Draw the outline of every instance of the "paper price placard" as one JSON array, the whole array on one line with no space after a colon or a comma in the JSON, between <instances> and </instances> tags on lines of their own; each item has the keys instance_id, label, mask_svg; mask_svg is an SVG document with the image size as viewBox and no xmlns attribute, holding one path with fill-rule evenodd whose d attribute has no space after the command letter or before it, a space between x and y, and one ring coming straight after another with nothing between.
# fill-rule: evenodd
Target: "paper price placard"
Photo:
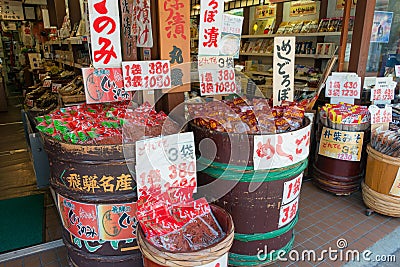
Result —
<instances>
[{"instance_id":1,"label":"paper price placard","mask_svg":"<svg viewBox=\"0 0 400 267\"><path fill-rule=\"evenodd\" d=\"M400 65L395 65L395 73L396 77L398 77L399 79L400 75Z\"/></svg>"},{"instance_id":2,"label":"paper price placard","mask_svg":"<svg viewBox=\"0 0 400 267\"><path fill-rule=\"evenodd\" d=\"M326 86L325 95L326 97L359 99L361 92L361 78L357 74L347 73L333 73L332 76L329 76L326 82Z\"/></svg>"},{"instance_id":3,"label":"paper price placard","mask_svg":"<svg viewBox=\"0 0 400 267\"><path fill-rule=\"evenodd\" d=\"M44 81L43 82L42 88L43 87L47 88L51 87L52 81L50 80L46 80Z\"/></svg>"},{"instance_id":4,"label":"paper price placard","mask_svg":"<svg viewBox=\"0 0 400 267\"><path fill-rule=\"evenodd\" d=\"M122 69L124 81L124 87L126 91L146 90L163 89L167 89L171 88L171 75L170 62L167 60L156 60L152 61L127 61L122 62Z\"/></svg>"},{"instance_id":5,"label":"paper price placard","mask_svg":"<svg viewBox=\"0 0 400 267\"><path fill-rule=\"evenodd\" d=\"M282 204L284 205L291 202L299 196L302 183L303 173L301 173L301 174L289 181L285 182L284 183L284 187L282 199Z\"/></svg>"},{"instance_id":6,"label":"paper price placard","mask_svg":"<svg viewBox=\"0 0 400 267\"><path fill-rule=\"evenodd\" d=\"M139 197L145 191L158 188L164 191L171 187L197 187L196 172L196 161L195 154L194 137L192 132L188 132L138 141L136 143L136 170L138 193Z\"/></svg>"},{"instance_id":7,"label":"paper price placard","mask_svg":"<svg viewBox=\"0 0 400 267\"><path fill-rule=\"evenodd\" d=\"M342 131L323 127L321 138L319 146L319 150L318 154L328 157L341 160L348 161L360 161L362 149L364 133L362 132L356 132Z\"/></svg>"},{"instance_id":8,"label":"paper price placard","mask_svg":"<svg viewBox=\"0 0 400 267\"><path fill-rule=\"evenodd\" d=\"M206 0L200 0L200 15L199 38L199 44L198 55L219 55L220 53L219 46L221 38L221 32L223 20L224 5L224 1Z\"/></svg>"},{"instance_id":9,"label":"paper price placard","mask_svg":"<svg viewBox=\"0 0 400 267\"><path fill-rule=\"evenodd\" d=\"M371 115L371 124L388 123L392 122L392 107L387 105L382 109L375 105L371 105L368 109Z\"/></svg>"},{"instance_id":10,"label":"paper price placard","mask_svg":"<svg viewBox=\"0 0 400 267\"><path fill-rule=\"evenodd\" d=\"M379 100L389 101L394 99L394 94L397 83L393 81L393 77L379 77L375 79L375 84L373 88L371 90L371 101L381 101Z\"/></svg>"},{"instance_id":11,"label":"paper price placard","mask_svg":"<svg viewBox=\"0 0 400 267\"><path fill-rule=\"evenodd\" d=\"M280 214L278 226L280 228L290 223L295 217L297 213L298 209L299 196L297 198L288 204L281 206L280 210Z\"/></svg>"},{"instance_id":12,"label":"paper price placard","mask_svg":"<svg viewBox=\"0 0 400 267\"><path fill-rule=\"evenodd\" d=\"M54 83L53 82L51 88L52 86L52 92L57 93L58 91L62 86L62 84Z\"/></svg>"},{"instance_id":13,"label":"paper price placard","mask_svg":"<svg viewBox=\"0 0 400 267\"><path fill-rule=\"evenodd\" d=\"M201 95L208 95L229 94L237 92L237 87L235 78L234 61L232 56L198 56L198 65Z\"/></svg>"}]
</instances>

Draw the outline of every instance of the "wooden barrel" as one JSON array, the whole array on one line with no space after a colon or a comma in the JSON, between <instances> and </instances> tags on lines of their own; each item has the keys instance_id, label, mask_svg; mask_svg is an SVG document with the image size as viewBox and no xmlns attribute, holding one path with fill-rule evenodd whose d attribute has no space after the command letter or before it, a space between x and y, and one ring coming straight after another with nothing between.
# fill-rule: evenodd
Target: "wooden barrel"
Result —
<instances>
[{"instance_id":1,"label":"wooden barrel","mask_svg":"<svg viewBox=\"0 0 400 267\"><path fill-rule=\"evenodd\" d=\"M362 186L363 200L368 207L377 212L386 215L396 217L400 217L400 158L392 157L379 152L369 145L368 144L367 149L368 156L365 180Z\"/></svg>"},{"instance_id":2,"label":"wooden barrel","mask_svg":"<svg viewBox=\"0 0 400 267\"><path fill-rule=\"evenodd\" d=\"M143 255L144 255L144 267L162 267L166 266L173 267L209 266L220 266L222 267L227 266L228 256L228 252L232 244L234 236L234 224L231 215L223 209L214 205L210 205L213 213L226 235L217 243L197 251L180 253L173 253L156 247L149 243L145 237L141 227L138 232L138 242Z\"/></svg>"},{"instance_id":3,"label":"wooden barrel","mask_svg":"<svg viewBox=\"0 0 400 267\"><path fill-rule=\"evenodd\" d=\"M303 172L307 165L307 158L309 150L309 144L306 140L310 133L310 121L307 119L304 127L297 131L284 134L268 135L275 140L280 140L284 137L292 136L290 140L296 141L300 144L304 139L304 150L298 148L297 152L302 153L302 159L292 164L278 168L272 168L264 170L254 170L254 141L257 135L237 134L229 134L191 125L195 137L196 151L204 152L198 160L198 196L204 196L210 201L223 208L231 214L235 225L235 239L229 254L229 265L236 266L261 266L268 265L277 259L277 250L288 252L292 247L294 240L293 228L298 219L298 202ZM297 185L296 197L290 200L284 196L288 193L284 189L291 185ZM292 150L297 148L294 142ZM260 251L266 251L260 257ZM274 249L276 252L266 253ZM214 149L216 153L210 153Z\"/></svg>"},{"instance_id":4,"label":"wooden barrel","mask_svg":"<svg viewBox=\"0 0 400 267\"><path fill-rule=\"evenodd\" d=\"M322 125L319 121L316 137L317 148L315 152L315 159L313 165L313 170L312 175L314 184L324 190L339 195L348 195L357 191L360 189L360 185L365 173L366 153L366 146L369 141L369 129L362 132L364 135L360 161L351 161L341 160L323 155L319 154L321 139L323 128L327 129L333 132L338 130Z\"/></svg>"},{"instance_id":5,"label":"wooden barrel","mask_svg":"<svg viewBox=\"0 0 400 267\"><path fill-rule=\"evenodd\" d=\"M70 265L84 267L101 266L108 267L143 266L142 259L136 240L136 231L137 221L135 216L137 196L135 179L131 174L128 167L129 163L134 165L134 159L125 159L123 149L130 149L124 145L97 145L79 145L65 143L43 136L45 149L48 154L50 169L50 182L63 225L63 240L67 248Z\"/></svg>"}]
</instances>

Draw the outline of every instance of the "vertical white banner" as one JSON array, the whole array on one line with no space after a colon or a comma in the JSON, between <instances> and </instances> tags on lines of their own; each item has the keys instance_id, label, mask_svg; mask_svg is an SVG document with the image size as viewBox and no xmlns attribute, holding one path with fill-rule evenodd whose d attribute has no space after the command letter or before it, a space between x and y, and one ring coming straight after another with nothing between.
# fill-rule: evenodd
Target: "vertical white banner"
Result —
<instances>
[{"instance_id":1,"label":"vertical white banner","mask_svg":"<svg viewBox=\"0 0 400 267\"><path fill-rule=\"evenodd\" d=\"M119 2L114 0L88 0L89 14L90 25L91 49L93 64L95 68L117 67L121 67L122 58L121 49L120 35Z\"/></svg>"},{"instance_id":2,"label":"vertical white banner","mask_svg":"<svg viewBox=\"0 0 400 267\"><path fill-rule=\"evenodd\" d=\"M149 48L153 47L153 41L152 26L151 17L150 0L135 0L134 5L134 20L136 25L136 30L134 28L134 32L137 30L137 47L145 47ZM178 23L180 22L175 22Z\"/></svg>"},{"instance_id":3,"label":"vertical white banner","mask_svg":"<svg viewBox=\"0 0 400 267\"><path fill-rule=\"evenodd\" d=\"M273 106L280 105L282 101L293 101L294 95L294 76L295 54L295 37L274 37L274 47L273 70Z\"/></svg>"},{"instance_id":4,"label":"vertical white banner","mask_svg":"<svg viewBox=\"0 0 400 267\"><path fill-rule=\"evenodd\" d=\"M221 39L223 18L224 4L224 0L201 0L200 20L199 41L199 46L198 55L219 55L219 44Z\"/></svg>"}]
</instances>

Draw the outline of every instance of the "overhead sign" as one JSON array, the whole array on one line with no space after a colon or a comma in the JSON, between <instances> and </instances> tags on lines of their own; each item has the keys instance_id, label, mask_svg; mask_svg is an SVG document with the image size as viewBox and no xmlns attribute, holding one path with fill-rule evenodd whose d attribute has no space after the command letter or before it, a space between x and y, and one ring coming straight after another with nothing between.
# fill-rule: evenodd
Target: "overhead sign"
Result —
<instances>
[{"instance_id":1,"label":"overhead sign","mask_svg":"<svg viewBox=\"0 0 400 267\"><path fill-rule=\"evenodd\" d=\"M344 9L345 3L346 0L337 0L336 9ZM356 6L357 2L357 0L350 0L352 1L351 6L351 8L354 8Z\"/></svg>"},{"instance_id":2,"label":"overhead sign","mask_svg":"<svg viewBox=\"0 0 400 267\"><path fill-rule=\"evenodd\" d=\"M270 5L257 6L255 10L255 19L259 19L275 17L276 15L276 5L274 4L268 4Z\"/></svg>"},{"instance_id":3,"label":"overhead sign","mask_svg":"<svg viewBox=\"0 0 400 267\"><path fill-rule=\"evenodd\" d=\"M273 106L280 105L282 101L293 101L294 95L294 76L295 54L295 44L296 40L295 37L274 37L274 46L273 69Z\"/></svg>"},{"instance_id":4,"label":"overhead sign","mask_svg":"<svg viewBox=\"0 0 400 267\"><path fill-rule=\"evenodd\" d=\"M316 14L317 10L317 3L314 1L292 1L290 4L290 16L293 17L299 16Z\"/></svg>"},{"instance_id":5,"label":"overhead sign","mask_svg":"<svg viewBox=\"0 0 400 267\"><path fill-rule=\"evenodd\" d=\"M120 37L120 23L118 1L112 0L88 0L89 14L90 24L91 50L93 62L93 66L96 68L121 67L122 59Z\"/></svg>"},{"instance_id":6,"label":"overhead sign","mask_svg":"<svg viewBox=\"0 0 400 267\"><path fill-rule=\"evenodd\" d=\"M22 4L22 2L14 1L8 1L0 0L0 19L5 20L24 20L24 12Z\"/></svg>"}]
</instances>

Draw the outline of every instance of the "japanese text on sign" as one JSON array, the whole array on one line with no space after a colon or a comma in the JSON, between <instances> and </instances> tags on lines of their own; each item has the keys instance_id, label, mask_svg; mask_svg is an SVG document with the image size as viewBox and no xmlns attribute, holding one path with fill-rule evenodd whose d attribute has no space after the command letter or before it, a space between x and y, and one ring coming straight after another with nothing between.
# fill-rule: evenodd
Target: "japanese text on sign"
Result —
<instances>
[{"instance_id":1,"label":"japanese text on sign","mask_svg":"<svg viewBox=\"0 0 400 267\"><path fill-rule=\"evenodd\" d=\"M144 192L149 192L160 189L164 191L172 187L194 187L195 191L197 185L196 176L196 164L194 140L193 133L189 132L161 137L148 139L136 142L136 168L138 192L139 196Z\"/></svg>"},{"instance_id":2,"label":"japanese text on sign","mask_svg":"<svg viewBox=\"0 0 400 267\"><path fill-rule=\"evenodd\" d=\"M141 90L166 89L171 88L171 77L170 62L167 60L158 60L156 61L132 61L122 62L122 66L124 82L124 87L126 91Z\"/></svg>"},{"instance_id":3,"label":"japanese text on sign","mask_svg":"<svg viewBox=\"0 0 400 267\"><path fill-rule=\"evenodd\" d=\"M303 173L300 174L300 175L293 179L284 183L284 187L282 199L282 206L291 202L299 196L302 183Z\"/></svg>"},{"instance_id":4,"label":"japanese text on sign","mask_svg":"<svg viewBox=\"0 0 400 267\"><path fill-rule=\"evenodd\" d=\"M153 47L152 24L151 19L150 0L135 0L134 6L135 6L134 10L134 14L135 18L134 18L137 34L137 47Z\"/></svg>"},{"instance_id":5,"label":"japanese text on sign","mask_svg":"<svg viewBox=\"0 0 400 267\"><path fill-rule=\"evenodd\" d=\"M120 37L119 13L118 2L114 0L88 0L90 27L90 31L92 51L93 65L95 68L108 67L120 67L122 61Z\"/></svg>"},{"instance_id":6,"label":"japanese text on sign","mask_svg":"<svg viewBox=\"0 0 400 267\"><path fill-rule=\"evenodd\" d=\"M327 97L344 98L348 98L359 99L361 90L361 77L359 77L355 74L344 73L344 74L337 73L333 73L333 75L328 77L326 84L325 96Z\"/></svg>"},{"instance_id":7,"label":"japanese text on sign","mask_svg":"<svg viewBox=\"0 0 400 267\"><path fill-rule=\"evenodd\" d=\"M52 91L53 93L57 93L58 91L62 86L62 84L54 83L53 82L51 88L52 86Z\"/></svg>"},{"instance_id":8,"label":"japanese text on sign","mask_svg":"<svg viewBox=\"0 0 400 267\"><path fill-rule=\"evenodd\" d=\"M283 101L293 101L294 93L294 74L295 48L294 50L295 42L295 37L274 37L274 48L273 71L273 106L279 105Z\"/></svg>"},{"instance_id":9,"label":"japanese text on sign","mask_svg":"<svg viewBox=\"0 0 400 267\"><path fill-rule=\"evenodd\" d=\"M371 124L385 123L389 123L392 122L392 107L388 105L384 106L386 107L382 109L375 105L371 105L368 109L371 115Z\"/></svg>"},{"instance_id":10,"label":"japanese text on sign","mask_svg":"<svg viewBox=\"0 0 400 267\"><path fill-rule=\"evenodd\" d=\"M83 68L82 73L84 82L86 101L89 104L93 103L110 102L116 101L131 100L131 94L125 91L123 85L123 77L121 68L107 68L101 69L87 68Z\"/></svg>"},{"instance_id":11,"label":"japanese text on sign","mask_svg":"<svg viewBox=\"0 0 400 267\"><path fill-rule=\"evenodd\" d=\"M297 213L298 209L298 207L299 197L296 197L295 200L294 200L288 204L281 206L280 211L279 222L278 226L279 228L284 226L290 223L295 217Z\"/></svg>"},{"instance_id":12,"label":"japanese text on sign","mask_svg":"<svg viewBox=\"0 0 400 267\"><path fill-rule=\"evenodd\" d=\"M394 99L395 87L396 89L397 83L393 81L392 77L379 77L374 80L376 80L374 88L371 89L371 101L375 101L384 100L384 101L389 100L389 101Z\"/></svg>"},{"instance_id":13,"label":"japanese text on sign","mask_svg":"<svg viewBox=\"0 0 400 267\"><path fill-rule=\"evenodd\" d=\"M342 131L328 128L324 127L322 131L319 147L319 150L318 154L328 157L345 161L360 161L362 149L364 133L362 132L356 132Z\"/></svg>"},{"instance_id":14,"label":"japanese text on sign","mask_svg":"<svg viewBox=\"0 0 400 267\"><path fill-rule=\"evenodd\" d=\"M136 28L134 12L134 0L120 0L121 15L122 19L121 21L122 25L122 55L124 61L128 61L137 60L137 40L134 34L134 27Z\"/></svg>"},{"instance_id":15,"label":"japanese text on sign","mask_svg":"<svg viewBox=\"0 0 400 267\"><path fill-rule=\"evenodd\" d=\"M306 3L302 2L291 2L290 11L290 15L291 17L298 16L308 15L312 14L316 14L317 9L317 5L316 2L310 2Z\"/></svg>"},{"instance_id":16,"label":"japanese text on sign","mask_svg":"<svg viewBox=\"0 0 400 267\"><path fill-rule=\"evenodd\" d=\"M254 138L253 158L254 162L254 170L258 170L275 168L279 168L297 163L307 158L309 153L310 139L310 131L311 127L309 124L308 126L294 132L271 135L255 135Z\"/></svg>"},{"instance_id":17,"label":"japanese text on sign","mask_svg":"<svg viewBox=\"0 0 400 267\"><path fill-rule=\"evenodd\" d=\"M107 205L89 204L78 202L58 195L58 207L64 227L73 235L85 241L98 241L102 240L107 241L118 241L136 238L136 227L138 223L136 216L136 203L127 203Z\"/></svg>"},{"instance_id":18,"label":"japanese text on sign","mask_svg":"<svg viewBox=\"0 0 400 267\"><path fill-rule=\"evenodd\" d=\"M50 80L46 80L44 81L43 82L42 88L43 87L47 88L51 87L52 81Z\"/></svg>"},{"instance_id":19,"label":"japanese text on sign","mask_svg":"<svg viewBox=\"0 0 400 267\"><path fill-rule=\"evenodd\" d=\"M224 7L224 2L219 0L201 0L200 20L199 39L199 49L198 51L199 55L219 55L219 47L218 47L221 37L221 32L223 15Z\"/></svg>"},{"instance_id":20,"label":"japanese text on sign","mask_svg":"<svg viewBox=\"0 0 400 267\"><path fill-rule=\"evenodd\" d=\"M257 6L256 8L255 15L255 19L260 19L264 18L275 17L276 11L276 4L268 4L270 5Z\"/></svg>"},{"instance_id":21,"label":"japanese text on sign","mask_svg":"<svg viewBox=\"0 0 400 267\"><path fill-rule=\"evenodd\" d=\"M102 193L113 193L119 191L134 191L132 184L135 182L130 174L122 174L116 177L110 175L108 176L104 175L100 177L95 174L91 175L82 175L75 173L70 173L61 181L69 188L75 191L85 192L86 193L93 194L101 192Z\"/></svg>"},{"instance_id":22,"label":"japanese text on sign","mask_svg":"<svg viewBox=\"0 0 400 267\"><path fill-rule=\"evenodd\" d=\"M389 194L394 196L398 196L399 198L400 194L400 168L399 168L395 179L390 190Z\"/></svg>"},{"instance_id":23,"label":"japanese text on sign","mask_svg":"<svg viewBox=\"0 0 400 267\"><path fill-rule=\"evenodd\" d=\"M225 56L198 56L198 64L200 85L201 95L207 95L226 94L235 93L237 89L235 77L234 62L233 57Z\"/></svg>"},{"instance_id":24,"label":"japanese text on sign","mask_svg":"<svg viewBox=\"0 0 400 267\"><path fill-rule=\"evenodd\" d=\"M24 20L24 10L21 1L0 1L0 19L5 20Z\"/></svg>"},{"instance_id":25,"label":"japanese text on sign","mask_svg":"<svg viewBox=\"0 0 400 267\"><path fill-rule=\"evenodd\" d=\"M228 14L223 14L223 20L221 36L220 45L219 44L220 55L232 56L235 58L239 58L240 42L242 29L243 19L245 19L241 16L237 16Z\"/></svg>"}]
</instances>

